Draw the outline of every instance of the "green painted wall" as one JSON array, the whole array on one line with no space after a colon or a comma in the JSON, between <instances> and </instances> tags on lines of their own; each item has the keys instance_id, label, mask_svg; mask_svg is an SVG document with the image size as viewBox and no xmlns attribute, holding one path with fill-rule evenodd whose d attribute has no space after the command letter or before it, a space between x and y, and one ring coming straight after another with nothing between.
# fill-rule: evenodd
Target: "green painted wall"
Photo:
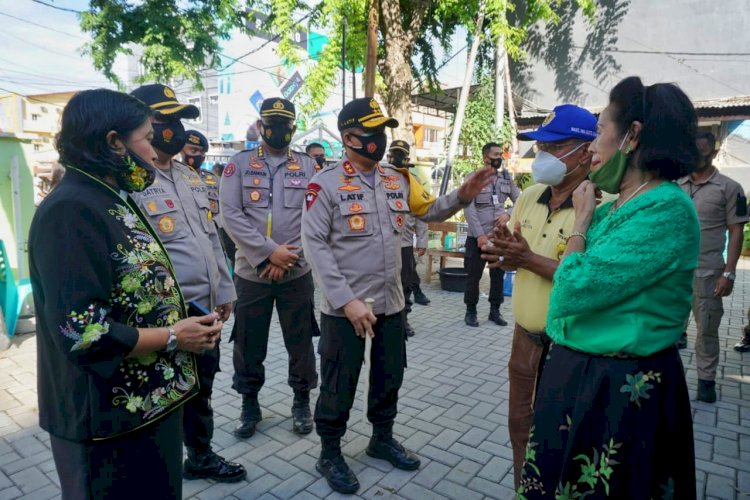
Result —
<instances>
[{"instance_id":1,"label":"green painted wall","mask_svg":"<svg viewBox=\"0 0 750 500\"><path fill-rule=\"evenodd\" d=\"M13 206L11 178L11 160L15 155L18 159L21 194L22 230L23 240L26 241L31 221L35 210L34 199L33 177L31 167L27 161L27 152L31 150L32 146L29 141L13 137L0 137L0 238L5 244L11 265L18 279L18 257L16 249L16 233ZM26 259L28 255L24 252L21 258Z\"/></svg>"}]
</instances>

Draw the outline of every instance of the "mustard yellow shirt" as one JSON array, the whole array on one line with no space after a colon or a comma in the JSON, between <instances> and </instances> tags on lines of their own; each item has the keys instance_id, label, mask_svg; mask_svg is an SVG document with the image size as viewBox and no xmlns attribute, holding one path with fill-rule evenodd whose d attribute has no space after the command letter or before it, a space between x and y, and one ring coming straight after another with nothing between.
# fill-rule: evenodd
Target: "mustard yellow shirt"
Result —
<instances>
[{"instance_id":1,"label":"mustard yellow shirt","mask_svg":"<svg viewBox=\"0 0 750 500\"><path fill-rule=\"evenodd\" d=\"M572 198L568 198L559 208L550 213L548 205L551 195L551 187L541 184L536 184L525 189L515 204L509 225L512 231L517 221L521 223L521 233L528 242L531 250L536 254L559 261L565 251L567 238L573 229L575 219ZM532 332L541 332L545 330L552 282L528 270L518 269L515 279L512 304L513 313L517 323L526 330Z\"/></svg>"}]
</instances>

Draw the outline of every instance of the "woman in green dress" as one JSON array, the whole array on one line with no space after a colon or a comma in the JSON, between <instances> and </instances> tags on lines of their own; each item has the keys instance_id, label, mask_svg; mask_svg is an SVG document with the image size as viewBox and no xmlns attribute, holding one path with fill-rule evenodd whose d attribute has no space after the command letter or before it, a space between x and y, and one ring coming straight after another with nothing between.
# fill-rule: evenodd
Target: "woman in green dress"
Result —
<instances>
[{"instance_id":1,"label":"woman in green dress","mask_svg":"<svg viewBox=\"0 0 750 500\"><path fill-rule=\"evenodd\" d=\"M692 279L699 251L699 224L691 201L673 181L690 173L699 159L695 141L697 117L689 98L673 84L643 85L638 77L622 80L610 93L609 105L600 114L596 139L589 148L593 154L590 181L584 181L574 194L576 221L562 262L555 274L546 331L554 342L540 380L535 406L535 416L518 493L519 498L565 498L695 499L695 471L691 411L682 362L674 343L680 336L691 305ZM617 199L597 206L600 190L618 195Z\"/></svg>"}]
</instances>

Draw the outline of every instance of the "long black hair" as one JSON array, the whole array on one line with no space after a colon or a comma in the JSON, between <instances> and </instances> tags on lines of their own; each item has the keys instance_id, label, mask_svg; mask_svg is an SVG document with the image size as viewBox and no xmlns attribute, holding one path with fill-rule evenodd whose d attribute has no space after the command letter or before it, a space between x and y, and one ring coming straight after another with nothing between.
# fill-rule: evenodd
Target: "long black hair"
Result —
<instances>
[{"instance_id":1,"label":"long black hair","mask_svg":"<svg viewBox=\"0 0 750 500\"><path fill-rule=\"evenodd\" d=\"M676 85L669 83L660 83L645 87L639 77L628 77L617 84L610 93L609 100L614 109L613 119L620 133L624 134L635 120L642 123L638 146L631 159L641 170L654 172L661 177L668 180L674 180L689 174L695 169L699 159L699 154L695 141L697 129L697 115L695 109L687 95Z\"/></svg>"},{"instance_id":2,"label":"long black hair","mask_svg":"<svg viewBox=\"0 0 750 500\"><path fill-rule=\"evenodd\" d=\"M142 126L151 116L151 109L141 101L127 94L107 89L96 89L78 92L68 103L62 113L61 129L56 138L56 145L60 158L60 163L78 168L99 177L114 175L125 167L123 157L114 152L107 141L107 134L114 130L125 142L135 130Z\"/></svg>"}]
</instances>

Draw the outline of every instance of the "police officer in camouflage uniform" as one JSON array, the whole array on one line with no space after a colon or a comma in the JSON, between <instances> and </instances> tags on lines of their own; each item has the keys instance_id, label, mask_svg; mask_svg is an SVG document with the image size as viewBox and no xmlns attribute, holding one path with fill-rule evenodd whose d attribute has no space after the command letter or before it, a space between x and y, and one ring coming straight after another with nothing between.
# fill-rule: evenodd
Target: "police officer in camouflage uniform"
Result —
<instances>
[{"instance_id":1,"label":"police officer in camouflage uniform","mask_svg":"<svg viewBox=\"0 0 750 500\"><path fill-rule=\"evenodd\" d=\"M446 219L467 204L480 190L494 172L490 169L476 174L457 191L437 199L432 198L407 170L378 164L385 154L387 139L384 128L399 125L395 119L384 116L377 102L370 98L354 99L344 107L337 118L346 155L342 161L318 172L308 186L302 225L302 240L322 294L321 336L319 344L322 380L321 390L315 411L316 428L323 444L316 468L336 492L353 494L359 487L358 480L341 456L340 440L345 433L363 359L365 334L372 336L372 369L370 382L368 418L375 429L366 451L369 456L386 460L399 469L416 470L421 461L393 438L392 430L397 411L398 392L402 382L406 358L404 323L404 297L400 279L402 234L409 214L417 215L422 221ZM374 299L373 313L369 312L363 300L370 297Z\"/></svg>"},{"instance_id":2,"label":"police officer in camouflage uniform","mask_svg":"<svg viewBox=\"0 0 750 500\"><path fill-rule=\"evenodd\" d=\"M411 311L412 304L411 295L414 291L414 302L423 305L427 305L431 302L422 291L420 285L420 280L416 267L414 240L415 232L417 237L416 248L416 254L420 256L426 254L427 242L427 224L409 214L406 218L403 233L401 253L402 263L401 278L405 299L405 329L407 337L415 336L415 332L408 321L408 315ZM396 140L391 143L387 156L388 163L399 168L412 168L413 164L408 163L410 150L409 144L402 140Z\"/></svg>"},{"instance_id":3,"label":"police officer in camouflage uniform","mask_svg":"<svg viewBox=\"0 0 750 500\"><path fill-rule=\"evenodd\" d=\"M196 118L200 112L195 106L179 104L172 89L163 85L156 84L139 87L131 94L153 108L152 125L154 129L152 144L157 155L155 182L143 192L132 194L150 220L171 259L186 302L194 302L207 311L216 310L224 322L228 319L236 296L213 219L208 194L208 188L197 173L187 166L173 159L182 149L186 142L186 134L180 120L184 118ZM185 404L183 420L184 439L188 454L183 473L186 479L207 478L222 482L234 482L242 480L247 474L242 465L226 461L211 450L211 442L214 428L213 413L210 402L214 377L219 368L219 347L218 342L214 348L196 357L200 392Z\"/></svg>"},{"instance_id":4,"label":"police officer in camouflage uniform","mask_svg":"<svg viewBox=\"0 0 750 500\"><path fill-rule=\"evenodd\" d=\"M487 243L496 223L506 224L510 220L511 210L504 207L509 198L514 204L520 195L520 190L516 185L507 170L503 168L502 147L495 142L483 145L482 152L484 167L490 166L497 172L492 181L472 202L464 211L468 225L468 235L465 246L464 269L468 273L464 298L466 306L465 323L472 327L478 327L477 306L479 299L479 284L487 262L481 258L481 247ZM490 307L489 320L506 327L507 323L500 312L500 305L504 302L503 289L504 270L497 268L490 268L490 292L489 297Z\"/></svg>"},{"instance_id":5,"label":"police officer in camouflage uniform","mask_svg":"<svg viewBox=\"0 0 750 500\"><path fill-rule=\"evenodd\" d=\"M295 130L295 107L290 101L278 97L262 101L258 126L263 141L258 148L244 151L234 156L223 172L220 194L220 203L225 228L237 246L235 276L238 297L233 331L235 373L232 387L242 395L242 414L234 435L246 439L254 434L256 425L262 418L258 394L265 381L264 362L267 350L270 323L275 303L289 358L289 384L295 393L292 407L293 431L301 435L312 432L313 423L309 405L310 390L318 386L312 337L315 326L313 307L313 279L300 240L302 209L306 186L316 171L316 164L307 154L290 151L289 145Z\"/></svg>"}]
</instances>

